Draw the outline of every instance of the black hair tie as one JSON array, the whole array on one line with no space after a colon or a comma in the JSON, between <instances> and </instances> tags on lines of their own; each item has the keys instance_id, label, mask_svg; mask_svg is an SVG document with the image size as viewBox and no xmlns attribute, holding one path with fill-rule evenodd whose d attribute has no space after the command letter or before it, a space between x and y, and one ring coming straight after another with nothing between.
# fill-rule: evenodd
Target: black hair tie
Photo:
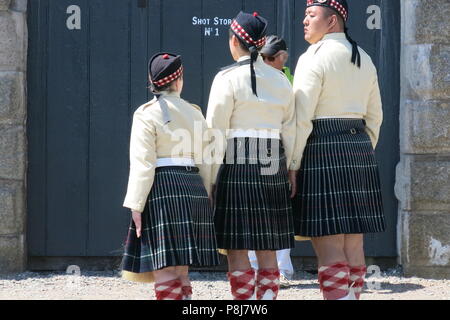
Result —
<instances>
[{"instance_id":1,"label":"black hair tie","mask_svg":"<svg viewBox=\"0 0 450 320\"><path fill-rule=\"evenodd\" d=\"M250 66L251 76L251 83L253 94L255 94L257 97L256 82L256 76L254 68L253 63L257 60L258 54L257 48L255 46L251 46L249 49L251 56Z\"/></svg>"},{"instance_id":2,"label":"black hair tie","mask_svg":"<svg viewBox=\"0 0 450 320\"><path fill-rule=\"evenodd\" d=\"M171 118L168 106L165 100L163 99L161 99L162 94L156 90L155 91L155 87L152 83L152 92L159 103L162 114L163 119L163 123L166 124L170 122L171 122Z\"/></svg>"},{"instance_id":3,"label":"black hair tie","mask_svg":"<svg viewBox=\"0 0 450 320\"><path fill-rule=\"evenodd\" d=\"M160 93L158 93L158 91L156 87L153 83L154 82L150 82L150 90L158 100L158 97L159 99Z\"/></svg>"},{"instance_id":4,"label":"black hair tie","mask_svg":"<svg viewBox=\"0 0 450 320\"><path fill-rule=\"evenodd\" d=\"M347 39L351 44L352 46L352 54L351 61L352 63L357 65L359 69L361 66L361 59L357 44L348 34L348 29L349 28L345 27L344 31Z\"/></svg>"}]
</instances>

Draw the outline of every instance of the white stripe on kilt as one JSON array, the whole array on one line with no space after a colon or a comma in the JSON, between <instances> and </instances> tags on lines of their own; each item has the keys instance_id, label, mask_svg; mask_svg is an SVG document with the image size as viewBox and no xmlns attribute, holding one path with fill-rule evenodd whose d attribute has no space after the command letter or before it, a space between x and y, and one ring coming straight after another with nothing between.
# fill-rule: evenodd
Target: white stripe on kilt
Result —
<instances>
[{"instance_id":1,"label":"white stripe on kilt","mask_svg":"<svg viewBox=\"0 0 450 320\"><path fill-rule=\"evenodd\" d=\"M279 170L272 175L261 175L261 164L227 164L222 166L218 182L216 202L216 228L218 235L219 247L226 249L244 249L273 250L292 247L294 243L293 238L293 227L287 177L287 171L284 153L279 161ZM282 142L267 139L244 138L244 144L238 147L245 148L244 155L259 154L261 144L274 143L280 144ZM236 139L227 145L236 145L235 142L241 140ZM279 212L271 215L270 212Z\"/></svg>"},{"instance_id":2,"label":"white stripe on kilt","mask_svg":"<svg viewBox=\"0 0 450 320\"><path fill-rule=\"evenodd\" d=\"M370 139L367 134L349 134L329 135L333 132L340 132L354 128L364 128L362 120L348 119L325 119L314 121L313 138L309 139L304 154L299 176L298 186L300 194L299 204L300 208L296 208L295 214L300 214L300 230L296 230L297 234L308 236L317 236L340 233L354 233L359 228L364 232L378 232L384 230L384 216L382 208L380 182L379 184L378 169L374 157ZM328 134L323 136L319 134Z\"/></svg>"}]
</instances>

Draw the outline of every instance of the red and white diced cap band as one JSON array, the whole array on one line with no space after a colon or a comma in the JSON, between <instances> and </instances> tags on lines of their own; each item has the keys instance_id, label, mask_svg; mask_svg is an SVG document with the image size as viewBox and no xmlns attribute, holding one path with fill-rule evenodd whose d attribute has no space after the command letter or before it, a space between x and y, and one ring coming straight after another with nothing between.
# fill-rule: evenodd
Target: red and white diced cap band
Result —
<instances>
[{"instance_id":1,"label":"red and white diced cap band","mask_svg":"<svg viewBox=\"0 0 450 320\"><path fill-rule=\"evenodd\" d=\"M325 4L333 8L339 12L344 19L346 21L347 21L348 15L347 11L344 6L343 6L338 2L334 0L307 0L307 6L310 6L314 4L314 3Z\"/></svg>"},{"instance_id":2,"label":"red and white diced cap band","mask_svg":"<svg viewBox=\"0 0 450 320\"><path fill-rule=\"evenodd\" d=\"M241 39L242 39L247 43L251 45L253 45L259 48L265 45L266 41L266 36L265 36L260 39L256 41L252 39L242 26L235 20L234 19L231 25L231 28L235 33L239 35Z\"/></svg>"},{"instance_id":3,"label":"red and white diced cap band","mask_svg":"<svg viewBox=\"0 0 450 320\"><path fill-rule=\"evenodd\" d=\"M183 66L181 66L177 71L168 76L167 76L162 79L156 81L152 81L153 84L159 87L163 86L170 83L180 77L183 71Z\"/></svg>"}]
</instances>

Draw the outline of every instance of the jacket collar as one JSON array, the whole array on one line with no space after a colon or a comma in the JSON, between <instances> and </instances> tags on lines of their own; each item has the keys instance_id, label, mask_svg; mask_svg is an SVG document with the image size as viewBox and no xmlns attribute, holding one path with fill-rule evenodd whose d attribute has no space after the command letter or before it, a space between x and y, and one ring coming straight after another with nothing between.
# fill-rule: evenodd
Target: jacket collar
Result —
<instances>
[{"instance_id":1,"label":"jacket collar","mask_svg":"<svg viewBox=\"0 0 450 320\"><path fill-rule=\"evenodd\" d=\"M238 62L240 62L250 59L250 56L248 55L243 55L245 56L241 56L237 61Z\"/></svg>"},{"instance_id":2,"label":"jacket collar","mask_svg":"<svg viewBox=\"0 0 450 320\"><path fill-rule=\"evenodd\" d=\"M346 40L346 36L344 32L339 32L335 33L331 33L325 34L323 38L322 37L322 41L327 40Z\"/></svg>"},{"instance_id":3,"label":"jacket collar","mask_svg":"<svg viewBox=\"0 0 450 320\"><path fill-rule=\"evenodd\" d=\"M178 92L172 91L173 92L166 91L160 92L161 96L166 97L175 97L180 98L180 94Z\"/></svg>"}]
</instances>

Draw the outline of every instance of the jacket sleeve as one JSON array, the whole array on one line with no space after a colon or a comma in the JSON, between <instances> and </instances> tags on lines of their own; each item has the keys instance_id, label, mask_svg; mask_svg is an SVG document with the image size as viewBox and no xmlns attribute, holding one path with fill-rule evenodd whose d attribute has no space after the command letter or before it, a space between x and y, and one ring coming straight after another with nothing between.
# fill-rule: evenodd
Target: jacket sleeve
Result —
<instances>
[{"instance_id":1,"label":"jacket sleeve","mask_svg":"<svg viewBox=\"0 0 450 320\"><path fill-rule=\"evenodd\" d=\"M281 134L283 143L285 150L287 161L287 166L288 170L298 170L300 166L299 155L295 153L296 137L296 130L297 132L296 123L297 119L296 118L295 101L295 97L293 93L291 93L291 98L282 125L282 130Z\"/></svg>"},{"instance_id":2,"label":"jacket sleeve","mask_svg":"<svg viewBox=\"0 0 450 320\"><path fill-rule=\"evenodd\" d=\"M130 144L130 169L127 193L124 201L123 206L131 209L135 211L142 212L145 206L146 201L154 180L156 161L156 132L153 124L144 119L142 110L138 110L134 115L131 133Z\"/></svg>"},{"instance_id":3,"label":"jacket sleeve","mask_svg":"<svg viewBox=\"0 0 450 320\"><path fill-rule=\"evenodd\" d=\"M379 86L376 71L374 71L374 78L368 103L366 117L365 115L366 126L366 130L370 138L372 143L373 149L375 149L378 141L380 129L382 123L383 117L382 104Z\"/></svg>"},{"instance_id":4,"label":"jacket sleeve","mask_svg":"<svg viewBox=\"0 0 450 320\"><path fill-rule=\"evenodd\" d=\"M295 154L300 166L302 157L308 138L312 131L313 127L312 122L322 89L323 85L323 70L320 64L320 60L312 58L304 59L304 57L300 57L294 75L293 91L294 89L297 123L297 130Z\"/></svg>"},{"instance_id":5,"label":"jacket sleeve","mask_svg":"<svg viewBox=\"0 0 450 320\"><path fill-rule=\"evenodd\" d=\"M211 165L212 157L210 147L210 143L209 130L205 120L200 112L202 120L202 148L198 152L202 154L196 154L196 159L201 159L201 163L197 164L197 166L199 169L199 173L201 177L206 190L209 197L211 194Z\"/></svg>"},{"instance_id":6,"label":"jacket sleeve","mask_svg":"<svg viewBox=\"0 0 450 320\"><path fill-rule=\"evenodd\" d=\"M207 124L210 129L210 134L212 138L212 152L213 160L211 178L211 183L215 184L219 170L225 155L226 147L226 135L227 131L230 127L230 121L234 106L234 99L233 88L231 82L219 73L215 78L212 85L209 98L207 114L206 120Z\"/></svg>"}]
</instances>

